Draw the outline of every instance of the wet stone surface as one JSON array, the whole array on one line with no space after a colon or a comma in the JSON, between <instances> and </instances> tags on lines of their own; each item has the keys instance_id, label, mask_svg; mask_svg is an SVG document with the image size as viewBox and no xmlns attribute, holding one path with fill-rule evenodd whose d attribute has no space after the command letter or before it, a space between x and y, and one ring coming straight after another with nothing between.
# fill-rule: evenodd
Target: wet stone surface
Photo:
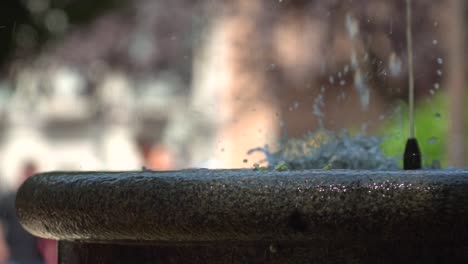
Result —
<instances>
[{"instance_id":1,"label":"wet stone surface","mask_svg":"<svg viewBox=\"0 0 468 264\"><path fill-rule=\"evenodd\" d=\"M20 188L17 198L17 213L22 224L31 233L43 237L75 242L61 242L62 257L68 256L68 261L101 252L102 259L83 263L114 263L106 260L106 252L115 251L130 255L142 251L148 254L139 254L142 263L147 263L145 257L153 260L167 256L166 260L160 259L161 263L309 263L313 258L318 263L349 263L338 260L357 258L362 263L393 263L374 261L388 259L403 263L416 263L420 260L434 259L455 261L468 259L468 195L468 170L397 171L318 170L296 171L207 170L193 170L160 172L150 171L126 172L57 172L40 174L29 179ZM396 259L396 253L409 258L412 262ZM208 262L187 262L187 258L194 260L200 257ZM233 256L231 262L226 260L225 254ZM247 255L251 261L242 262ZM289 261L274 262L281 259Z\"/></svg>"}]
</instances>

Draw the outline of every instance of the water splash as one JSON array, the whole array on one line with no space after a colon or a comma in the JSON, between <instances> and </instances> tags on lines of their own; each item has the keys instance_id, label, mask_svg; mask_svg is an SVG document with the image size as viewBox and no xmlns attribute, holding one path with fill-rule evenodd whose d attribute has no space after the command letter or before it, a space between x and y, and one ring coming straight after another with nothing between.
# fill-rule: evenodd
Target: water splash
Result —
<instances>
[{"instance_id":1,"label":"water splash","mask_svg":"<svg viewBox=\"0 0 468 264\"><path fill-rule=\"evenodd\" d=\"M248 153L258 152L259 151L265 154L265 158L268 163L269 168L274 168L279 164L284 164L291 169L321 169L325 168L334 169L362 169L387 170L398 169L398 160L387 156L381 151L380 146L382 139L378 137L363 134L351 135L346 132L336 133L325 129L321 129L315 132L311 132L300 138L283 138L280 142L279 147L277 151L271 151L268 146L252 149Z\"/></svg>"}]
</instances>

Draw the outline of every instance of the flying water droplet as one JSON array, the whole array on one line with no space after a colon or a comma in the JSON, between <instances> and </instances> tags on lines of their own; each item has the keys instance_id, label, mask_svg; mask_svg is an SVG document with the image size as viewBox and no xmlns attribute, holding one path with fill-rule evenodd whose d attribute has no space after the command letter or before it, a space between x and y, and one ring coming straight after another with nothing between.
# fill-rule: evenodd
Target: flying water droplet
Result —
<instances>
[{"instance_id":1,"label":"flying water droplet","mask_svg":"<svg viewBox=\"0 0 468 264\"><path fill-rule=\"evenodd\" d=\"M363 57L363 60L366 61L369 59L369 54L366 52Z\"/></svg>"},{"instance_id":2,"label":"flying water droplet","mask_svg":"<svg viewBox=\"0 0 468 264\"><path fill-rule=\"evenodd\" d=\"M369 88L365 81L364 77L362 75L360 70L359 69L355 72L354 79L354 85L358 93L360 99L361 107L362 110L367 110L370 100L370 93Z\"/></svg>"},{"instance_id":3,"label":"flying water droplet","mask_svg":"<svg viewBox=\"0 0 468 264\"><path fill-rule=\"evenodd\" d=\"M299 102L295 101L293 103L293 107L294 109L298 109L299 107Z\"/></svg>"},{"instance_id":4,"label":"flying water droplet","mask_svg":"<svg viewBox=\"0 0 468 264\"><path fill-rule=\"evenodd\" d=\"M440 87L440 84L439 83L435 83L434 86L434 87L437 91Z\"/></svg>"},{"instance_id":5,"label":"flying water droplet","mask_svg":"<svg viewBox=\"0 0 468 264\"><path fill-rule=\"evenodd\" d=\"M317 117L319 122L319 127L321 128L325 127L323 125L324 116L325 116L322 110L322 108L324 105L324 98L322 94L321 94L315 98L313 108L313 115Z\"/></svg>"},{"instance_id":6,"label":"flying water droplet","mask_svg":"<svg viewBox=\"0 0 468 264\"><path fill-rule=\"evenodd\" d=\"M355 38L359 32L359 25L358 21L351 15L349 13L346 17L346 21L345 23L347 31L351 39Z\"/></svg>"},{"instance_id":7,"label":"flying water droplet","mask_svg":"<svg viewBox=\"0 0 468 264\"><path fill-rule=\"evenodd\" d=\"M443 64L443 59L441 58L437 58L437 63L441 65Z\"/></svg>"},{"instance_id":8,"label":"flying water droplet","mask_svg":"<svg viewBox=\"0 0 468 264\"><path fill-rule=\"evenodd\" d=\"M434 39L432 42L433 45L437 45L438 44L438 40Z\"/></svg>"},{"instance_id":9,"label":"flying water droplet","mask_svg":"<svg viewBox=\"0 0 468 264\"><path fill-rule=\"evenodd\" d=\"M349 69L349 65L345 65L343 70L345 74L348 73Z\"/></svg>"},{"instance_id":10,"label":"flying water droplet","mask_svg":"<svg viewBox=\"0 0 468 264\"><path fill-rule=\"evenodd\" d=\"M435 144L438 140L438 138L434 136L433 136L428 139L428 143L432 145L433 144Z\"/></svg>"},{"instance_id":11,"label":"flying water droplet","mask_svg":"<svg viewBox=\"0 0 468 264\"><path fill-rule=\"evenodd\" d=\"M354 70L355 69L359 66L359 64L356 53L353 51L351 55L351 64Z\"/></svg>"}]
</instances>

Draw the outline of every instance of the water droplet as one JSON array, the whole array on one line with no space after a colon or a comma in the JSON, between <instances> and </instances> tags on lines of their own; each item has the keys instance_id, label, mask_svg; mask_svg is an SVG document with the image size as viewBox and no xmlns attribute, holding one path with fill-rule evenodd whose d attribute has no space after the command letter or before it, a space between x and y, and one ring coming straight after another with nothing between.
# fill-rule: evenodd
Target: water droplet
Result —
<instances>
[{"instance_id":1,"label":"water droplet","mask_svg":"<svg viewBox=\"0 0 468 264\"><path fill-rule=\"evenodd\" d=\"M299 102L295 101L293 103L293 107L296 109L300 108L299 107Z\"/></svg>"},{"instance_id":2,"label":"water droplet","mask_svg":"<svg viewBox=\"0 0 468 264\"><path fill-rule=\"evenodd\" d=\"M345 65L343 70L345 74L348 73L349 69L349 65Z\"/></svg>"},{"instance_id":3,"label":"water droplet","mask_svg":"<svg viewBox=\"0 0 468 264\"><path fill-rule=\"evenodd\" d=\"M439 160L433 160L431 166L429 166L433 169L441 169L441 165Z\"/></svg>"},{"instance_id":4,"label":"water droplet","mask_svg":"<svg viewBox=\"0 0 468 264\"><path fill-rule=\"evenodd\" d=\"M443 59L441 58L437 58L437 63L439 64L443 64Z\"/></svg>"},{"instance_id":5,"label":"water droplet","mask_svg":"<svg viewBox=\"0 0 468 264\"><path fill-rule=\"evenodd\" d=\"M344 92L340 92L342 93L340 94L342 99L344 100L346 98L346 94Z\"/></svg>"},{"instance_id":6,"label":"water droplet","mask_svg":"<svg viewBox=\"0 0 468 264\"><path fill-rule=\"evenodd\" d=\"M442 70L440 70L440 69L436 71L438 76L442 76L443 73Z\"/></svg>"},{"instance_id":7,"label":"water droplet","mask_svg":"<svg viewBox=\"0 0 468 264\"><path fill-rule=\"evenodd\" d=\"M359 24L357 20L352 16L348 14L346 17L346 20L345 25L350 38L352 38L356 37L359 32Z\"/></svg>"},{"instance_id":8,"label":"water droplet","mask_svg":"<svg viewBox=\"0 0 468 264\"><path fill-rule=\"evenodd\" d=\"M276 64L270 64L267 68L267 70L275 70L276 68Z\"/></svg>"},{"instance_id":9,"label":"water droplet","mask_svg":"<svg viewBox=\"0 0 468 264\"><path fill-rule=\"evenodd\" d=\"M433 144L437 142L438 138L433 136L428 139L428 143L432 145Z\"/></svg>"},{"instance_id":10,"label":"water droplet","mask_svg":"<svg viewBox=\"0 0 468 264\"><path fill-rule=\"evenodd\" d=\"M368 60L369 56L368 52L367 54L366 52L363 57L363 60L366 61Z\"/></svg>"},{"instance_id":11,"label":"water droplet","mask_svg":"<svg viewBox=\"0 0 468 264\"><path fill-rule=\"evenodd\" d=\"M343 86L347 83L346 82L345 80L341 80L340 83L341 86Z\"/></svg>"},{"instance_id":12,"label":"water droplet","mask_svg":"<svg viewBox=\"0 0 468 264\"><path fill-rule=\"evenodd\" d=\"M277 245L272 244L269 246L269 251L274 254L275 252L276 254L278 250L276 246ZM279 1L281 2L282 0Z\"/></svg>"},{"instance_id":13,"label":"water droplet","mask_svg":"<svg viewBox=\"0 0 468 264\"><path fill-rule=\"evenodd\" d=\"M358 93L360 99L361 107L362 110L367 110L369 104L370 98L370 93L369 88L365 80L365 78L362 74L360 70L357 70L354 75L354 86Z\"/></svg>"},{"instance_id":14,"label":"water droplet","mask_svg":"<svg viewBox=\"0 0 468 264\"><path fill-rule=\"evenodd\" d=\"M434 87L437 91L440 87L440 84L439 83L435 83L434 86Z\"/></svg>"},{"instance_id":15,"label":"water droplet","mask_svg":"<svg viewBox=\"0 0 468 264\"><path fill-rule=\"evenodd\" d=\"M334 84L334 77L332 76L330 76L329 79L330 84Z\"/></svg>"},{"instance_id":16,"label":"water droplet","mask_svg":"<svg viewBox=\"0 0 468 264\"><path fill-rule=\"evenodd\" d=\"M342 73L340 72L339 71L337 75L338 77L339 78L341 79L342 77Z\"/></svg>"},{"instance_id":17,"label":"water droplet","mask_svg":"<svg viewBox=\"0 0 468 264\"><path fill-rule=\"evenodd\" d=\"M351 64L354 70L355 69L359 66L359 64L358 59L356 53L353 51L351 55Z\"/></svg>"},{"instance_id":18,"label":"water droplet","mask_svg":"<svg viewBox=\"0 0 468 264\"><path fill-rule=\"evenodd\" d=\"M432 42L433 45L437 45L438 44L438 40L434 39Z\"/></svg>"},{"instance_id":19,"label":"water droplet","mask_svg":"<svg viewBox=\"0 0 468 264\"><path fill-rule=\"evenodd\" d=\"M429 91L431 95L434 95L435 91L433 89L429 89L431 90Z\"/></svg>"},{"instance_id":20,"label":"water droplet","mask_svg":"<svg viewBox=\"0 0 468 264\"><path fill-rule=\"evenodd\" d=\"M441 118L441 114L438 112L437 112L433 115L437 118Z\"/></svg>"},{"instance_id":21,"label":"water droplet","mask_svg":"<svg viewBox=\"0 0 468 264\"><path fill-rule=\"evenodd\" d=\"M434 23L434 27L438 27L438 22L437 19Z\"/></svg>"},{"instance_id":22,"label":"water droplet","mask_svg":"<svg viewBox=\"0 0 468 264\"><path fill-rule=\"evenodd\" d=\"M322 85L320 90L322 94L323 92L324 94L325 89L324 85L323 87Z\"/></svg>"}]
</instances>

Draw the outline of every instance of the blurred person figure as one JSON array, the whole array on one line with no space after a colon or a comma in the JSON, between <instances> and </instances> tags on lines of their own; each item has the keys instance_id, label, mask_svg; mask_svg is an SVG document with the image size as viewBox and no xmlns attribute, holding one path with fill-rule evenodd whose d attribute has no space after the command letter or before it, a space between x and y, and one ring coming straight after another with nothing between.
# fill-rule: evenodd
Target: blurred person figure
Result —
<instances>
[{"instance_id":1,"label":"blurred person figure","mask_svg":"<svg viewBox=\"0 0 468 264\"><path fill-rule=\"evenodd\" d=\"M0 264L8 264L12 262L9 262L10 256L10 250L6 240L6 233L4 229L4 226L1 220L0 223Z\"/></svg>"},{"instance_id":2,"label":"blurred person figure","mask_svg":"<svg viewBox=\"0 0 468 264\"><path fill-rule=\"evenodd\" d=\"M172 159L170 152L167 147L161 144L157 144L151 148L145 160L146 165L149 169L158 170L168 170L173 168Z\"/></svg>"},{"instance_id":3,"label":"blurred person figure","mask_svg":"<svg viewBox=\"0 0 468 264\"><path fill-rule=\"evenodd\" d=\"M155 144L141 140L137 142L142 159L144 164L144 168L151 170L168 170L174 168L173 159L170 151L168 147L163 144Z\"/></svg>"},{"instance_id":4,"label":"blurred person figure","mask_svg":"<svg viewBox=\"0 0 468 264\"><path fill-rule=\"evenodd\" d=\"M9 192L0 198L0 222L4 222L5 226L6 240L9 248L9 254L10 258L8 264L44 264L38 245L38 239L27 232L20 224L16 216L15 204L16 192ZM29 177L36 173L37 171L35 163L31 161L24 162L20 176L18 187ZM0 244L0 264L1 260L2 250Z\"/></svg>"},{"instance_id":5,"label":"blurred person figure","mask_svg":"<svg viewBox=\"0 0 468 264\"><path fill-rule=\"evenodd\" d=\"M57 249L57 241L55 240L49 239L39 238L38 245L39 251L40 251L43 258L44 264L57 264L58 260L57 255L58 254Z\"/></svg>"}]
</instances>

